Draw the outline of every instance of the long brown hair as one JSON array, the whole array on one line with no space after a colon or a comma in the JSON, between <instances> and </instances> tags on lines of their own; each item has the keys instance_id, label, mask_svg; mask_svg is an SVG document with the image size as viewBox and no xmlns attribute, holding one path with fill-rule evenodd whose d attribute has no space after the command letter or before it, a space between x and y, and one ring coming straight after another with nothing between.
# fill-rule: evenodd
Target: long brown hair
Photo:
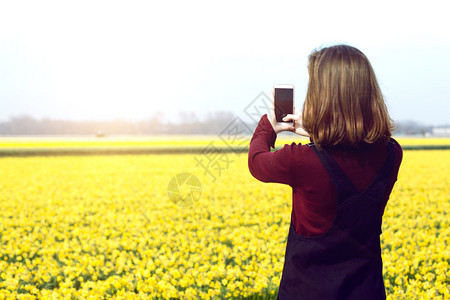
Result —
<instances>
[{"instance_id":1,"label":"long brown hair","mask_svg":"<svg viewBox=\"0 0 450 300\"><path fill-rule=\"evenodd\" d=\"M308 63L309 79L308 88L302 115L303 128L309 133L312 140L318 147L338 146L351 147L357 147L365 143L371 144L382 140L386 141L390 138L393 123L389 115L373 69L367 57L359 50L353 47L345 45L337 45L319 50L315 50L310 54Z\"/></svg>"}]
</instances>

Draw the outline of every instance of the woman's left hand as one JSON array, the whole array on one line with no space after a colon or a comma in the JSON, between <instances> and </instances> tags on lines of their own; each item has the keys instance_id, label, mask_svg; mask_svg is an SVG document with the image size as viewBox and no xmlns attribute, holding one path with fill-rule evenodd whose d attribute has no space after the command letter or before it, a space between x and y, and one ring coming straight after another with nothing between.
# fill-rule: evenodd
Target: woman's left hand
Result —
<instances>
[{"instance_id":1,"label":"woman's left hand","mask_svg":"<svg viewBox=\"0 0 450 300\"><path fill-rule=\"evenodd\" d=\"M282 131L290 131L298 134L304 136L309 137L309 135L303 128L301 122L301 114L297 112L296 108L294 106L294 114L289 114L283 118L283 122L292 122L292 124L286 123L278 123L276 120L274 104L274 96L272 91L272 103L271 110L269 114L268 118L274 130L277 134Z\"/></svg>"},{"instance_id":2,"label":"woman's left hand","mask_svg":"<svg viewBox=\"0 0 450 300\"><path fill-rule=\"evenodd\" d=\"M277 134L282 131L292 131L294 130L294 126L290 124L277 123L276 118L275 111L274 94L272 90L271 97L272 103L270 112L269 113L268 118L274 130Z\"/></svg>"}]
</instances>

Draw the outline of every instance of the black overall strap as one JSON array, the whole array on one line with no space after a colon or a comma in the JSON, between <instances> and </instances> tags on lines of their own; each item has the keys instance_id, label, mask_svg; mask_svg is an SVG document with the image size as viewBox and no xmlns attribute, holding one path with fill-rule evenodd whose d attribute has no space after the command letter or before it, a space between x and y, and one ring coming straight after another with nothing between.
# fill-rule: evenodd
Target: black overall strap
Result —
<instances>
[{"instance_id":1,"label":"black overall strap","mask_svg":"<svg viewBox=\"0 0 450 300\"><path fill-rule=\"evenodd\" d=\"M340 203L351 196L360 192L354 185L327 151L324 149L319 150L312 142L307 145L312 148L320 160L327 171L332 182L338 194L338 202Z\"/></svg>"},{"instance_id":2,"label":"black overall strap","mask_svg":"<svg viewBox=\"0 0 450 300\"><path fill-rule=\"evenodd\" d=\"M395 154L394 143L391 139L388 143L388 155L386 161L381 169L378 173L377 176L374 181L376 181L380 179L381 178L389 178L389 176L392 172L392 170L394 166L395 158Z\"/></svg>"},{"instance_id":3,"label":"black overall strap","mask_svg":"<svg viewBox=\"0 0 450 300\"><path fill-rule=\"evenodd\" d=\"M334 186L338 194L338 199L339 203L340 203L351 196L359 193L359 191L354 185L336 162L328 152L324 149L319 150L312 142L307 145L312 148L320 160L327 171ZM378 180L379 178L386 177L391 173L394 162L395 156L392 139L388 143L388 154L387 159L378 173L374 181Z\"/></svg>"}]
</instances>

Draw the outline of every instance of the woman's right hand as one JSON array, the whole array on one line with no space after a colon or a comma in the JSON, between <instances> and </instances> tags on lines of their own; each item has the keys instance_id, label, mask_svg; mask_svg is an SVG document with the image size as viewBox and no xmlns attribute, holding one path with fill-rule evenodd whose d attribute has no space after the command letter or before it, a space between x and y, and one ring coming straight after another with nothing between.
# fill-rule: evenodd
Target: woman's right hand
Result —
<instances>
[{"instance_id":1,"label":"woman's right hand","mask_svg":"<svg viewBox=\"0 0 450 300\"><path fill-rule=\"evenodd\" d=\"M300 111L299 113L295 107L294 108L294 114L289 114L282 119L286 122L293 121L294 126L294 130L292 130L293 132L302 136L308 137L310 136L309 133L304 130L302 126L302 117Z\"/></svg>"}]
</instances>

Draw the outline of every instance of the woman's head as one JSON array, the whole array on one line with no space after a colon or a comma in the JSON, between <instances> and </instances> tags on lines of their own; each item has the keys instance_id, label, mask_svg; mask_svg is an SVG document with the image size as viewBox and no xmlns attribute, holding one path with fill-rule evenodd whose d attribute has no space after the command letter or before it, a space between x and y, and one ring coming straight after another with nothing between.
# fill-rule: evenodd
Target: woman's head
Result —
<instances>
[{"instance_id":1,"label":"woman's head","mask_svg":"<svg viewBox=\"0 0 450 300\"><path fill-rule=\"evenodd\" d=\"M354 47L343 45L338 45L311 52L309 58L308 68L309 74L309 81L307 93L302 115L303 126L310 135L314 143L321 147L334 146L356 147L363 143L372 143L382 140L387 140L391 136L392 122L390 118L381 92L374 73L369 61L363 53Z\"/></svg>"}]
</instances>

